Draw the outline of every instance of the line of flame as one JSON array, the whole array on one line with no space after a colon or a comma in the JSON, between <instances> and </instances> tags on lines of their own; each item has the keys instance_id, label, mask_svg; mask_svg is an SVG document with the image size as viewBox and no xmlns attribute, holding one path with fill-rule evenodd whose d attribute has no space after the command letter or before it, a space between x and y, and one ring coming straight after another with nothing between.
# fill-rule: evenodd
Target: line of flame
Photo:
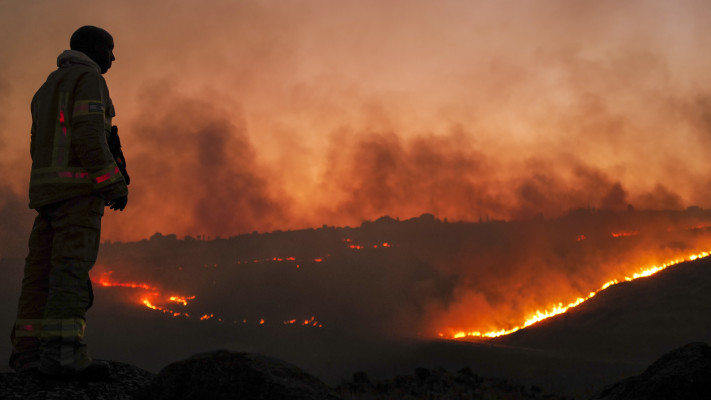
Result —
<instances>
[{"instance_id":1,"label":"line of flame","mask_svg":"<svg viewBox=\"0 0 711 400\"><path fill-rule=\"evenodd\" d=\"M107 273L103 273L99 279L95 282L100 285L106 287L125 287L137 289L152 290L156 290L156 288L147 284L130 283L111 281L108 277L113 271ZM177 317L182 316L190 318L190 314L179 312L154 304L145 296L140 297L140 303L147 308ZM189 296L183 296L175 295L167 298L167 301L187 306L189 300L197 299L195 295ZM301 325L307 326L307 325L323 327L316 319L313 315L310 320L306 319ZM216 317L214 313L201 315L200 320L216 319L220 322L223 322L222 318ZM158 292L146 294L149 296L160 296ZM293 324L298 320L295 319L283 322ZM266 321L262 318L259 322L260 325L264 325ZM292 256L285 259L290 261L295 260ZM273 260L278 261L284 260L275 257ZM248 322L244 319L243 323Z\"/></svg>"},{"instance_id":2,"label":"line of flame","mask_svg":"<svg viewBox=\"0 0 711 400\"><path fill-rule=\"evenodd\" d=\"M576 307L595 296L598 293L621 282L615 279L607 282L598 289L589 293L587 297L579 297L574 301L566 305L560 303L556 306L544 311L538 310L528 317L522 325L513 328L487 332L473 331L468 332L462 331L454 333L450 338L457 339L468 337L480 337L493 338L508 335L537 323L541 321L566 312L570 309ZM696 260L711 255L709 252L699 252L701 253L693 254L686 258L677 259L670 261L658 266L653 266L632 275L624 277L622 281L629 281L653 275L669 267L683 262ZM444 337L443 332L438 335Z\"/></svg>"},{"instance_id":3,"label":"line of flame","mask_svg":"<svg viewBox=\"0 0 711 400\"><path fill-rule=\"evenodd\" d=\"M151 309L163 312L164 313L170 314L175 317L181 316L182 315L189 318L191 316L187 313L182 313L178 312L158 306L154 305L146 298L142 298L141 301L142 304Z\"/></svg>"},{"instance_id":4,"label":"line of flame","mask_svg":"<svg viewBox=\"0 0 711 400\"><path fill-rule=\"evenodd\" d=\"M101 276L97 279L93 279L93 282L101 286L106 287L122 287L135 288L149 290L153 291L157 290L157 288L144 283L124 282L111 281L110 276L114 271L109 271L101 274Z\"/></svg>"}]
</instances>

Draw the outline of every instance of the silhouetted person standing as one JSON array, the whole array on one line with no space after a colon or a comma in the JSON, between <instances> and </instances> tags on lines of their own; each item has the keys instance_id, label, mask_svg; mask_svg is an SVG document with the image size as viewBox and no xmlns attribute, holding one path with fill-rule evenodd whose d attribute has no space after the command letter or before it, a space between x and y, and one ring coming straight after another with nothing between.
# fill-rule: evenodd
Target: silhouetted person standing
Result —
<instances>
[{"instance_id":1,"label":"silhouetted person standing","mask_svg":"<svg viewBox=\"0 0 711 400\"><path fill-rule=\"evenodd\" d=\"M112 36L100 27L84 26L75 31L70 40L70 50L64 51L57 59L58 69L51 73L32 99L31 157L32 161L29 195L29 206L38 212L30 238L16 320L12 335L13 350L9 365L17 371L37 371L44 375L65 377L100 378L109 375L109 364L92 360L84 341L85 314L94 300L88 273L96 261L100 239L101 219L106 205L115 210L123 210L127 203L127 174L124 179L125 164L122 157L116 159L109 146L111 135L117 133L111 122L115 114L106 83L103 77L114 61Z\"/></svg>"}]
</instances>

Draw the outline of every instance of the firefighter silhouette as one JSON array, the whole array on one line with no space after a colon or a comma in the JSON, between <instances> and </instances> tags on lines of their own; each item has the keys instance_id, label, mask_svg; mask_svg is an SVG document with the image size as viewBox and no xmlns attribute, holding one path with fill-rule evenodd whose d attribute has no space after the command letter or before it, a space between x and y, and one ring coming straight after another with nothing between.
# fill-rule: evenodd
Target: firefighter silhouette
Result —
<instances>
[{"instance_id":1,"label":"firefighter silhouette","mask_svg":"<svg viewBox=\"0 0 711 400\"><path fill-rule=\"evenodd\" d=\"M85 315L94 300L88 273L96 261L100 239L101 220L105 206L122 211L126 206L128 192L124 158L117 138L110 140L118 131L111 125L115 112L103 74L107 72L115 59L113 37L99 27L84 26L74 32L70 40L70 48L59 55L56 68L32 98L31 154L32 162L28 205L37 212L30 238L16 320L11 337L13 347L9 365L18 372L33 371L45 375L61 377L101 378L109 375L109 364L92 359L84 341ZM111 141L119 144L112 152Z\"/></svg>"}]
</instances>

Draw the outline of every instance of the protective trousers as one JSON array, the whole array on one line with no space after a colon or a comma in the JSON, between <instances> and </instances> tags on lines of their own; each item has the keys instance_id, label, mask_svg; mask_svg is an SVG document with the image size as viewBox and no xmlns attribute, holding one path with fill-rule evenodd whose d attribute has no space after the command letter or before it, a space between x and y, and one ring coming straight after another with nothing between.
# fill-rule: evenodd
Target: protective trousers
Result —
<instances>
[{"instance_id":1,"label":"protective trousers","mask_svg":"<svg viewBox=\"0 0 711 400\"><path fill-rule=\"evenodd\" d=\"M87 195L40 207L29 240L29 253L26 260L16 322L11 336L13 347L10 365L19 372L36 368L49 375L70 375L86 368L92 361L84 342L85 315L94 300L89 273L96 261L100 239L100 228L105 204L103 199L95 195Z\"/></svg>"}]
</instances>

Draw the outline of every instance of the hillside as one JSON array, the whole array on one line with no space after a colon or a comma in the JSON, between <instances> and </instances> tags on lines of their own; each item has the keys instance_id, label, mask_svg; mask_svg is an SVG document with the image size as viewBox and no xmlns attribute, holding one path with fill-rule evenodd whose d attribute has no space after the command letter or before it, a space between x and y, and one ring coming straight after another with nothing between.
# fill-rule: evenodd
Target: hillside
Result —
<instances>
[{"instance_id":1,"label":"hillside","mask_svg":"<svg viewBox=\"0 0 711 400\"><path fill-rule=\"evenodd\" d=\"M92 277L98 286L143 286L159 296L146 298L141 290L106 288L110 295L143 307L146 299L155 307L193 316L214 316L225 321L262 321L276 323L314 319L321 325L350 331L363 330L365 334L415 338L443 336L450 337L459 330L498 330L517 325L530 313L549 304L565 303L600 287L603 283L702 249L711 250L711 211L693 209L677 212L601 212L582 209L553 220L458 222L440 221L429 215L400 222L386 217L355 227L328 227L210 239L181 238L157 233L149 239L133 243L104 243ZM190 301L178 305L165 299L173 295Z\"/></svg>"},{"instance_id":2,"label":"hillside","mask_svg":"<svg viewBox=\"0 0 711 400\"><path fill-rule=\"evenodd\" d=\"M527 313L537 308L568 301L597 288L609 279L622 277L652 264L711 247L711 212L696 208L683 211L619 212L579 210L553 220L457 222L441 221L430 215L403 221L386 218L365 222L359 227L333 227L241 235L229 238L181 238L159 234L135 243L103 243L93 277L97 302L88 314L87 339L95 356L131 364L155 372L172 361L218 348L263 354L291 362L333 387L356 371L364 371L375 381L412 373L415 368L458 370L468 366L478 376L501 377L563 395L591 396L603 386L640 372L661 354L692 341L711 342L703 333L709 322L709 260L679 264L649 278L613 286L567 314L543 322L508 337L491 340L449 340L446 332L462 329L500 329L520 324ZM0 260L8 278L3 284L2 318L11 324L22 265L21 260ZM0 349L6 355L10 352L7 341Z\"/></svg>"},{"instance_id":3,"label":"hillside","mask_svg":"<svg viewBox=\"0 0 711 400\"><path fill-rule=\"evenodd\" d=\"M497 339L497 343L512 346L542 349L583 357L610 360L638 361L646 363L659 354L692 341L711 342L711 260L706 258L680 264L649 277L612 286L586 302L562 315L555 317L503 338Z\"/></svg>"}]
</instances>

